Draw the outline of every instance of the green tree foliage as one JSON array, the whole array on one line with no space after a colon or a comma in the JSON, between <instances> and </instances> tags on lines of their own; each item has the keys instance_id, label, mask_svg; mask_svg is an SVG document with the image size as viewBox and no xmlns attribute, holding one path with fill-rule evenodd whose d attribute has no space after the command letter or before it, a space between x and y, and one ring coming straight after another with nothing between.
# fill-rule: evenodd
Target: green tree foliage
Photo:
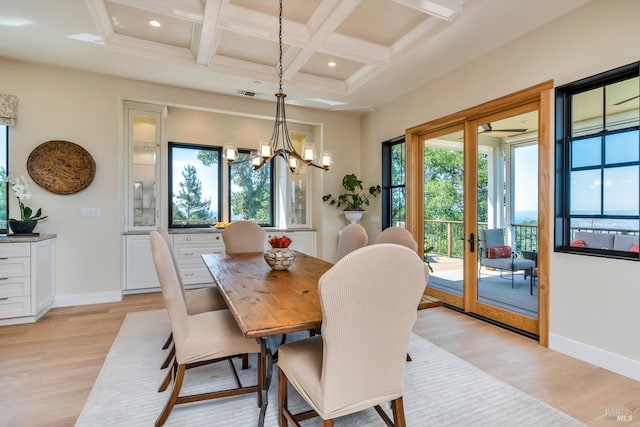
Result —
<instances>
[{"instance_id":1,"label":"green tree foliage","mask_svg":"<svg viewBox=\"0 0 640 427\"><path fill-rule=\"evenodd\" d=\"M201 182L198 178L196 169L193 165L187 164L182 171L183 181L179 183L180 190L174 201L174 220L206 220L211 219L211 214L210 210L211 202L211 198L202 200L202 187Z\"/></svg>"},{"instance_id":2,"label":"green tree foliage","mask_svg":"<svg viewBox=\"0 0 640 427\"><path fill-rule=\"evenodd\" d=\"M391 214L392 224L406 221L406 194L405 190L406 178L406 144L402 143L393 146L391 150L391 183L392 187L391 194ZM402 185L402 187L392 188L398 185Z\"/></svg>"},{"instance_id":3,"label":"green tree foliage","mask_svg":"<svg viewBox=\"0 0 640 427\"><path fill-rule=\"evenodd\" d=\"M256 221L263 224L271 224L271 191L270 178L271 172L270 165L266 165L255 171L249 161L230 166L230 178L232 186L231 201L231 206L234 219L236 215L242 219ZM247 154L241 154L239 160L246 158Z\"/></svg>"},{"instance_id":4,"label":"green tree foliage","mask_svg":"<svg viewBox=\"0 0 640 427\"><path fill-rule=\"evenodd\" d=\"M458 150L426 147L424 151L424 193L425 197L424 218L430 220L463 221L463 152ZM478 222L486 221L487 210L488 180L488 164L486 155L482 154L478 156Z\"/></svg>"}]
</instances>

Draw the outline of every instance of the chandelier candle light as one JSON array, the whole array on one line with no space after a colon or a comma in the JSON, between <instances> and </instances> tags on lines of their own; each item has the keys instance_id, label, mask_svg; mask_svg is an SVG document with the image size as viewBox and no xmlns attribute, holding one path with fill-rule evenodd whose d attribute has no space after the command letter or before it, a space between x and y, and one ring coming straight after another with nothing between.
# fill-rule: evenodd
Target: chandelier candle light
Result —
<instances>
[{"instance_id":1,"label":"chandelier candle light","mask_svg":"<svg viewBox=\"0 0 640 427\"><path fill-rule=\"evenodd\" d=\"M275 94L277 103L274 129L271 138L261 140L258 151L252 151L250 158L246 160L240 160L236 162L251 161L254 169L258 169L275 157L281 157L286 163L289 169L293 172L303 163L324 170L328 170L332 163L332 154L328 151L322 151L319 164L315 162L317 156L315 146L311 141L302 145L301 154L296 151L291 141L286 121L285 104L286 95L283 91L282 86L283 65L282 28L282 0L280 0L279 7L279 91ZM233 162L237 160L238 152L237 147L233 144L224 144L224 155L228 162Z\"/></svg>"}]
</instances>

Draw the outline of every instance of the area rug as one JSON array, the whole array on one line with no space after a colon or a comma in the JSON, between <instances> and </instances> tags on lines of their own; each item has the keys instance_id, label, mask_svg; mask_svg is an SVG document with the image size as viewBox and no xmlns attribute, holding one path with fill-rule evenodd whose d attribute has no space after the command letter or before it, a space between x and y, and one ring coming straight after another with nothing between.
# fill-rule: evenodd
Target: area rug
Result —
<instances>
[{"instance_id":1,"label":"area rug","mask_svg":"<svg viewBox=\"0 0 640 427\"><path fill-rule=\"evenodd\" d=\"M409 351L413 360L406 366L404 404L408 426L491 426L502 427L507 425L530 426L583 426L580 422L476 368L417 335L411 335ZM169 332L169 322L165 309L128 313L116 338L76 425L80 427L113 426L152 426L163 407L170 392L158 393L157 388L166 372L159 369L166 353L160 349ZM259 413L255 394L251 394L175 406L165 426L256 426ZM233 382L226 362L188 370L183 391L189 393L228 387ZM335 426L356 427L385 425L373 409L338 419ZM274 375L269 392L269 403L265 424L269 427L277 426L277 375ZM256 384L255 359L251 358L251 368L245 371L238 370L244 385ZM306 407L292 390L290 397L293 409ZM317 418L303 422L304 427L322 425Z\"/></svg>"}]
</instances>

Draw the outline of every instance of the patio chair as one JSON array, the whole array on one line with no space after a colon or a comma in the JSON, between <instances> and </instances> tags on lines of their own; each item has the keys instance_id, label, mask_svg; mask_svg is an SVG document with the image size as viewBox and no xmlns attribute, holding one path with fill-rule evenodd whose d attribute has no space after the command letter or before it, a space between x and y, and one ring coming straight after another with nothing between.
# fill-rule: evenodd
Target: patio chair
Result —
<instances>
[{"instance_id":1,"label":"patio chair","mask_svg":"<svg viewBox=\"0 0 640 427\"><path fill-rule=\"evenodd\" d=\"M479 262L478 277L481 278L481 269L483 266L493 268L502 271L511 271L511 278L512 290L515 286L514 277L516 271L533 269L535 266L535 262L529 259L517 258L515 253L510 246L505 245L504 236L504 229L500 228L494 229L483 229L479 230Z\"/></svg>"},{"instance_id":2,"label":"patio chair","mask_svg":"<svg viewBox=\"0 0 640 427\"><path fill-rule=\"evenodd\" d=\"M530 279L530 295L533 295L533 287L537 278L538 274L537 270L537 253L535 250L531 251L527 250L522 250L521 253L524 259L533 260L535 264L533 268L525 270L524 277L526 279L528 275Z\"/></svg>"}]
</instances>

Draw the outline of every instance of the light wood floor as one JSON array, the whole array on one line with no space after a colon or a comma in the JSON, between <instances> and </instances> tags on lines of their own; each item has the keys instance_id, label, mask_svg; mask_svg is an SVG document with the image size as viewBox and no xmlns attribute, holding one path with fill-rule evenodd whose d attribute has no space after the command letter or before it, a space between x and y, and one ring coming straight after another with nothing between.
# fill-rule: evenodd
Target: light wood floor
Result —
<instances>
[{"instance_id":1,"label":"light wood floor","mask_svg":"<svg viewBox=\"0 0 640 427\"><path fill-rule=\"evenodd\" d=\"M53 309L35 324L0 327L0 426L32 427L39 426L73 426L95 381L103 362L127 312L159 308L163 306L161 294L126 295L123 302ZM490 374L592 426L640 426L640 383L546 349L529 339L448 309L440 307L420 311L415 329L417 333ZM633 422L621 422L606 418L605 413L616 409L632 411ZM517 425L518 414L514 414L514 425ZM464 401L459 406L464 411Z\"/></svg>"}]
</instances>

